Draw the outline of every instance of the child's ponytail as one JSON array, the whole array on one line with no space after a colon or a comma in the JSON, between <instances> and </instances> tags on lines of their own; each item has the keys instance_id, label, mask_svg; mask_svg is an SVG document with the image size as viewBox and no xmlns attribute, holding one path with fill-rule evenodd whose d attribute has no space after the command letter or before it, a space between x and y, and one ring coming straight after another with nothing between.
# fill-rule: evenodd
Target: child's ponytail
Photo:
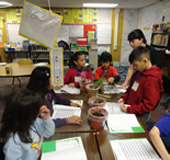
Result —
<instances>
[{"instance_id":1,"label":"child's ponytail","mask_svg":"<svg viewBox=\"0 0 170 160\"><path fill-rule=\"evenodd\" d=\"M77 68L77 66L74 62L74 61L78 61L80 55L84 55L84 53L80 51L76 52L71 56L69 63L69 68Z\"/></svg>"}]
</instances>

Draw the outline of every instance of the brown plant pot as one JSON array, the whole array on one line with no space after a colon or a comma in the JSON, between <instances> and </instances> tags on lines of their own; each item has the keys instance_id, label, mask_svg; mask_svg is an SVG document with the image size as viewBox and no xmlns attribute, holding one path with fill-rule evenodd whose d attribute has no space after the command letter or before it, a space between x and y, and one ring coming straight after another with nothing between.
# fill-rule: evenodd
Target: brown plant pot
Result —
<instances>
[{"instance_id":1,"label":"brown plant pot","mask_svg":"<svg viewBox=\"0 0 170 160\"><path fill-rule=\"evenodd\" d=\"M91 82L91 80L89 79L84 79L79 82L81 92L82 91L88 91L86 89L86 85L90 84Z\"/></svg>"},{"instance_id":2,"label":"brown plant pot","mask_svg":"<svg viewBox=\"0 0 170 160\"><path fill-rule=\"evenodd\" d=\"M92 96L94 97L89 98L88 103L91 107L103 107L104 106L106 102L105 98L97 96ZM96 102L96 98L97 100L99 102Z\"/></svg>"},{"instance_id":3,"label":"brown plant pot","mask_svg":"<svg viewBox=\"0 0 170 160\"><path fill-rule=\"evenodd\" d=\"M104 125L105 121L108 116L108 111L106 109L99 107L92 107L94 108L90 108L88 112L89 117L89 121L91 128L98 129L102 129Z\"/></svg>"}]
</instances>

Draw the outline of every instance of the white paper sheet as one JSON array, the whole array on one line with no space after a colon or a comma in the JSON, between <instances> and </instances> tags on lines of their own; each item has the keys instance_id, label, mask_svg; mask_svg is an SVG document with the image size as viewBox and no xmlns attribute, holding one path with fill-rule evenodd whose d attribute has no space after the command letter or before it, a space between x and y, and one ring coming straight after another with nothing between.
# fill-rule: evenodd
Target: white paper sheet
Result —
<instances>
[{"instance_id":1,"label":"white paper sheet","mask_svg":"<svg viewBox=\"0 0 170 160\"><path fill-rule=\"evenodd\" d=\"M116 103L112 102L106 102L105 106L104 106L107 110L109 113L110 114L128 114L124 112L123 112L121 108L121 104Z\"/></svg>"},{"instance_id":2,"label":"white paper sheet","mask_svg":"<svg viewBox=\"0 0 170 160\"><path fill-rule=\"evenodd\" d=\"M76 94L80 94L80 89L76 88L68 87L68 85L64 85L61 89L57 90L54 90L56 94L57 93L65 93Z\"/></svg>"},{"instance_id":3,"label":"white paper sheet","mask_svg":"<svg viewBox=\"0 0 170 160\"><path fill-rule=\"evenodd\" d=\"M132 127L140 127L139 122L137 120L136 116L133 114L109 114L109 116L107 120L108 127L111 132L133 132Z\"/></svg>"},{"instance_id":4,"label":"white paper sheet","mask_svg":"<svg viewBox=\"0 0 170 160\"><path fill-rule=\"evenodd\" d=\"M83 106L83 100L72 100L70 101L78 104L82 106Z\"/></svg>"},{"instance_id":5,"label":"white paper sheet","mask_svg":"<svg viewBox=\"0 0 170 160\"><path fill-rule=\"evenodd\" d=\"M148 140L145 138L141 138L143 139L135 139L117 140L110 140L110 142L113 152L115 156L116 160L161 160L150 144Z\"/></svg>"},{"instance_id":6,"label":"white paper sheet","mask_svg":"<svg viewBox=\"0 0 170 160\"><path fill-rule=\"evenodd\" d=\"M104 93L107 94L114 94L125 93L126 91L126 89L121 89L117 88L121 86L119 85L105 85L104 88Z\"/></svg>"},{"instance_id":7,"label":"white paper sheet","mask_svg":"<svg viewBox=\"0 0 170 160\"><path fill-rule=\"evenodd\" d=\"M64 105L60 105L56 104L53 106L54 111L52 117L52 119L61 118L68 118L74 115L79 116L80 118L81 114L81 108L77 107L68 106Z\"/></svg>"},{"instance_id":8,"label":"white paper sheet","mask_svg":"<svg viewBox=\"0 0 170 160\"><path fill-rule=\"evenodd\" d=\"M80 137L72 137L74 138L70 138L59 140L56 141L56 151L54 152L43 153L42 156L42 160L66 160L70 159L79 160L87 160L87 158L83 145L82 141Z\"/></svg>"}]
</instances>

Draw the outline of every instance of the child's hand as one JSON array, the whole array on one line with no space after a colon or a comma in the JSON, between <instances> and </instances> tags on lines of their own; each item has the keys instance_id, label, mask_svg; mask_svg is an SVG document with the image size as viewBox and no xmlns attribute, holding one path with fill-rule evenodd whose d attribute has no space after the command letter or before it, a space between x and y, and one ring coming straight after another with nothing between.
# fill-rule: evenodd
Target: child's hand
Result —
<instances>
[{"instance_id":1,"label":"child's hand","mask_svg":"<svg viewBox=\"0 0 170 160\"><path fill-rule=\"evenodd\" d=\"M44 105L40 108L39 115L40 115L42 119L48 119L50 116L50 110Z\"/></svg>"},{"instance_id":2,"label":"child's hand","mask_svg":"<svg viewBox=\"0 0 170 160\"><path fill-rule=\"evenodd\" d=\"M109 77L111 78L108 78L108 81L111 85L114 81L114 78L113 77Z\"/></svg>"},{"instance_id":3,"label":"child's hand","mask_svg":"<svg viewBox=\"0 0 170 160\"><path fill-rule=\"evenodd\" d=\"M119 104L124 104L124 102L122 98L121 98L116 102Z\"/></svg>"},{"instance_id":4,"label":"child's hand","mask_svg":"<svg viewBox=\"0 0 170 160\"><path fill-rule=\"evenodd\" d=\"M68 87L70 87L74 88L75 86L75 84L74 83L70 83L69 82Z\"/></svg>"},{"instance_id":5,"label":"child's hand","mask_svg":"<svg viewBox=\"0 0 170 160\"><path fill-rule=\"evenodd\" d=\"M122 105L121 108L124 112L127 112L127 106L126 105Z\"/></svg>"},{"instance_id":6,"label":"child's hand","mask_svg":"<svg viewBox=\"0 0 170 160\"><path fill-rule=\"evenodd\" d=\"M84 107L79 104L72 102L71 101L70 106L76 107L80 107L82 109Z\"/></svg>"},{"instance_id":7,"label":"child's hand","mask_svg":"<svg viewBox=\"0 0 170 160\"><path fill-rule=\"evenodd\" d=\"M76 124L80 125L82 123L82 119L81 121L80 117L76 116L73 116L68 118L68 123L71 124Z\"/></svg>"},{"instance_id":8,"label":"child's hand","mask_svg":"<svg viewBox=\"0 0 170 160\"><path fill-rule=\"evenodd\" d=\"M56 90L58 90L64 86L60 85L55 85L54 88Z\"/></svg>"}]
</instances>

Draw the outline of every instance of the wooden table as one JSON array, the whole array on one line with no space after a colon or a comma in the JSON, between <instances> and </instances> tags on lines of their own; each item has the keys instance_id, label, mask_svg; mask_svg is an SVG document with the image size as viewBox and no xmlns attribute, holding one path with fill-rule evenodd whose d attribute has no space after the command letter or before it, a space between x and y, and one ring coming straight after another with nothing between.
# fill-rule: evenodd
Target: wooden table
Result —
<instances>
[{"instance_id":1,"label":"wooden table","mask_svg":"<svg viewBox=\"0 0 170 160\"><path fill-rule=\"evenodd\" d=\"M118 134L112 134L105 130L104 129L100 130L91 129L89 124L87 115L89 107L86 97L82 98L84 100L82 113L81 116L83 122L81 126L75 125L70 125L61 127L56 129L56 133L55 134L52 138L46 140L50 140L66 138L70 137L81 136L86 153L89 160L114 160L115 158L110 144L110 140L113 139L117 139L136 138L147 138L150 142L149 136L146 125L142 120L140 117L137 117L139 122L146 132L144 133L138 133ZM59 94L60 96L71 99L78 99L82 96L78 95L62 94L61 94ZM117 102L121 95L119 94L112 94L110 100L112 102Z\"/></svg>"},{"instance_id":2,"label":"wooden table","mask_svg":"<svg viewBox=\"0 0 170 160\"><path fill-rule=\"evenodd\" d=\"M115 139L120 139L137 138L147 138L150 142L148 131L146 125L142 120L142 119L138 117L138 120L142 127L144 128L145 132L146 133L136 133L120 134L112 134L108 132L103 130L98 133L100 134L97 134L97 140L100 150L101 159L104 160L115 160L115 158L110 144L110 140Z\"/></svg>"},{"instance_id":3,"label":"wooden table","mask_svg":"<svg viewBox=\"0 0 170 160\"><path fill-rule=\"evenodd\" d=\"M38 67L32 64L33 65L20 65L16 63L8 63L4 66L0 66L0 78L9 78L13 77L11 78L16 77L26 77L30 76L34 68ZM6 70L4 69L7 67L12 67L12 74L6 74Z\"/></svg>"},{"instance_id":4,"label":"wooden table","mask_svg":"<svg viewBox=\"0 0 170 160\"><path fill-rule=\"evenodd\" d=\"M32 64L28 65L20 65L16 63L8 63L4 66L0 66L0 78L13 78L12 83L12 89L14 86L15 79L16 77L19 83L20 88L21 86L21 79L20 81L19 77L29 77L34 69L34 68L38 67L33 64L31 65ZM12 74L6 74L6 70L5 68L7 67L12 67Z\"/></svg>"},{"instance_id":5,"label":"wooden table","mask_svg":"<svg viewBox=\"0 0 170 160\"><path fill-rule=\"evenodd\" d=\"M73 125L63 126L59 128L56 129L56 133L60 133L64 132L65 133L72 132L76 133L75 132L83 133L81 132L92 132L97 130L95 129L91 129L89 124L88 117L88 111L90 107L87 102L87 97L81 97L84 98L83 101L83 107L82 111L81 118L83 122L81 125ZM63 94L59 94L60 96L73 100L80 99L81 96L79 95ZM120 95L121 94L115 94L113 95L112 93L110 101L114 101L115 102L119 99Z\"/></svg>"},{"instance_id":6,"label":"wooden table","mask_svg":"<svg viewBox=\"0 0 170 160\"><path fill-rule=\"evenodd\" d=\"M49 138L44 141L48 141L62 139L67 138L80 136L82 139L83 144L87 157L88 160L100 160L100 156L98 151L98 147L96 141L96 137L91 133L67 133L63 134L56 134L50 138ZM73 159L74 159L74 157L70 157L70 160Z\"/></svg>"}]
</instances>

